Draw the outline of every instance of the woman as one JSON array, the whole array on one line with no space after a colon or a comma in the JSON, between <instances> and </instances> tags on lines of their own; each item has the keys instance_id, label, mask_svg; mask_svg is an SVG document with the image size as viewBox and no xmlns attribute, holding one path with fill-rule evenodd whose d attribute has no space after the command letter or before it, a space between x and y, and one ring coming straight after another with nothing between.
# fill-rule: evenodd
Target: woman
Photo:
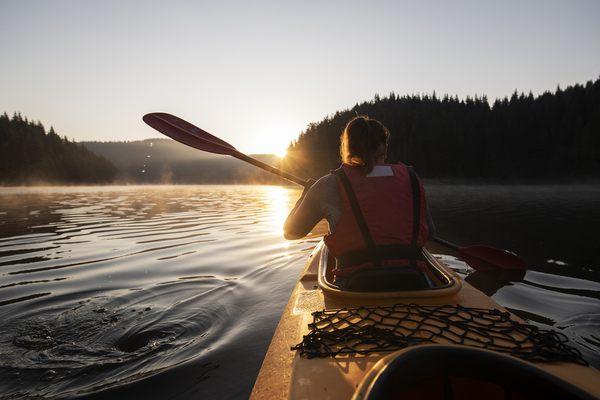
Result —
<instances>
[{"instance_id":1,"label":"woman","mask_svg":"<svg viewBox=\"0 0 600 400\"><path fill-rule=\"evenodd\" d=\"M316 182L310 180L284 225L284 238L296 239L306 236L321 219L325 218L329 225L329 233L324 239L330 253L336 257L337 267L333 272L337 281L347 278L354 272L364 268L406 265L412 265L423 271L426 265L422 262L422 248L427 240L435 237L434 227L426 201L423 186L413 170L403 164L393 165L384 163L387 153L389 132L380 122L358 115L348 123L341 137L340 152L343 164L339 169L323 177Z\"/></svg>"}]
</instances>

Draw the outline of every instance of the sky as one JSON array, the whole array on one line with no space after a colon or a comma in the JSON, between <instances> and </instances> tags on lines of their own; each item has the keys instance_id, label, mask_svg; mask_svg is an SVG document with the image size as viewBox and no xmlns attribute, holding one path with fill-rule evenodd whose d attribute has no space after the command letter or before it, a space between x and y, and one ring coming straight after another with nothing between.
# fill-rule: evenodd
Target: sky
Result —
<instances>
[{"instance_id":1,"label":"sky","mask_svg":"<svg viewBox=\"0 0 600 400\"><path fill-rule=\"evenodd\" d=\"M246 154L281 153L309 124L380 95L448 94L462 98L486 95L491 103L516 92L535 95L598 79L600 70L600 0L407 1L355 0L251 1L153 0L0 0L0 112L11 116L16 112L74 141L128 141L164 137L142 122L143 114L167 111L221 138Z\"/></svg>"}]
</instances>

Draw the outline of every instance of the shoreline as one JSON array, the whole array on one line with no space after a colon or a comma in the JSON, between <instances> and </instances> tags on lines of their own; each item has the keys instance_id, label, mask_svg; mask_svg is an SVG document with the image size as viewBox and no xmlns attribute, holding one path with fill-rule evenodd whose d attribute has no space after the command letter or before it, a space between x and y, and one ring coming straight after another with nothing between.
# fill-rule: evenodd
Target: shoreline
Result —
<instances>
[{"instance_id":1,"label":"shoreline","mask_svg":"<svg viewBox=\"0 0 600 400\"><path fill-rule=\"evenodd\" d=\"M600 178L581 179L541 180L496 180L474 179L446 178L422 178L421 180L424 186L583 186L598 185L600 189ZM293 184L255 183L246 182L234 183L172 183L167 182L161 183L125 182L103 183L105 184L90 183L72 184L45 182L41 182L33 184L0 184L0 189L37 188L84 187L147 187L170 186L270 186L293 187L301 188L301 186Z\"/></svg>"}]
</instances>

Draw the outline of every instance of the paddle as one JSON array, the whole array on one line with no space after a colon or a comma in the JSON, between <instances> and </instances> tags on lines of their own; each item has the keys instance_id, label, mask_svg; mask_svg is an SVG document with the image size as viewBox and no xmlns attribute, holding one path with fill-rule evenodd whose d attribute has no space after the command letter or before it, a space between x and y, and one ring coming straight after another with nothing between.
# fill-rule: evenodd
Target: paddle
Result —
<instances>
[{"instance_id":1,"label":"paddle","mask_svg":"<svg viewBox=\"0 0 600 400\"><path fill-rule=\"evenodd\" d=\"M505 269L526 269L526 264L524 260L514 254L507 251L485 246L478 245L465 247L460 247L437 237L434 237L433 241L446 247L458 252L462 260L476 270Z\"/></svg>"},{"instance_id":2,"label":"paddle","mask_svg":"<svg viewBox=\"0 0 600 400\"><path fill-rule=\"evenodd\" d=\"M165 113L150 113L143 117L144 122L158 131L186 145L208 152L217 154L230 155L241 160L249 163L299 185L305 186L307 182L304 180L246 155L240 152L231 145L224 141L197 127L175 116Z\"/></svg>"},{"instance_id":3,"label":"paddle","mask_svg":"<svg viewBox=\"0 0 600 400\"><path fill-rule=\"evenodd\" d=\"M229 155L249 163L299 185L306 186L307 181L290 174L243 154L226 142L195 126L175 116L165 113L151 113L144 116L143 120L150 126L162 133L186 145L211 153ZM522 269L526 268L524 261L515 255L506 251L486 246L459 247L436 237L435 242L459 252L461 258L476 270L500 269Z\"/></svg>"}]
</instances>

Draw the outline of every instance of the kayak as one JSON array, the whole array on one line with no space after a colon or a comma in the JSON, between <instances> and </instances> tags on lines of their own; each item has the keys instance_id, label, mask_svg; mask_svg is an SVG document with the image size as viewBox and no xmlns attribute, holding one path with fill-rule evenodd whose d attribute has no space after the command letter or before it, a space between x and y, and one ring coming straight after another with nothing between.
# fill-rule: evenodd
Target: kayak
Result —
<instances>
[{"instance_id":1,"label":"kayak","mask_svg":"<svg viewBox=\"0 0 600 400\"><path fill-rule=\"evenodd\" d=\"M600 399L600 372L585 361L578 350L568 344L565 335L552 331L545 331L528 324L473 287L425 249L423 255L427 265L427 283L423 283L422 275L407 267L363 269L356 279L349 278L344 287L337 285L331 272L336 264L322 240L310 255L279 323L254 386L250 399L351 399L355 400L394 399Z\"/></svg>"}]
</instances>

